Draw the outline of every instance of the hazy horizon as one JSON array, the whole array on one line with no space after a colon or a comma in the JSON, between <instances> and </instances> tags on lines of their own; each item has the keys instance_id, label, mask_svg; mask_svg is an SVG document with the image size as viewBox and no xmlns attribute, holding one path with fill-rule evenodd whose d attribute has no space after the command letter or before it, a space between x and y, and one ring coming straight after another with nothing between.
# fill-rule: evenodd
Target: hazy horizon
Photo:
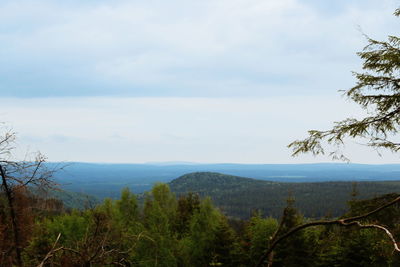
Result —
<instances>
[{"instance_id":1,"label":"hazy horizon","mask_svg":"<svg viewBox=\"0 0 400 267\"><path fill-rule=\"evenodd\" d=\"M354 162L332 161L319 161L303 163L277 163L259 162L249 163L227 162L196 162L176 161L144 162L97 162L91 161L93 162L87 161L47 161L47 163L56 164L60 164L64 163L68 165L69 164L90 164L97 165L95 164L102 165L143 165L166 166L174 166L197 165L369 165L374 166L374 165L378 166L389 165L400 165L400 163L364 163Z\"/></svg>"}]
</instances>

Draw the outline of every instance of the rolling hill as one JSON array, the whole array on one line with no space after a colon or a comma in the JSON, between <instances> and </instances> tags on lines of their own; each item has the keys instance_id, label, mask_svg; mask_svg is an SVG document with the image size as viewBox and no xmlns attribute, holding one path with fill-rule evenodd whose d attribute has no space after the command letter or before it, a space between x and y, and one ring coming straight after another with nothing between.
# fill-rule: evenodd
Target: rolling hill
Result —
<instances>
[{"instance_id":1,"label":"rolling hill","mask_svg":"<svg viewBox=\"0 0 400 267\"><path fill-rule=\"evenodd\" d=\"M210 196L213 201L223 212L229 216L245 219L249 217L254 210L260 210L264 216L268 216L279 217L286 205L286 201L289 196L295 199L295 206L307 217L312 217L317 218L327 216L339 216L347 211L346 203L353 197L351 195L354 189L358 192L357 198L362 199L368 198L387 193L400 192L400 181L358 182L355 188L352 182L337 181L333 182L293 183L265 181L211 172L196 172L184 175L174 180L169 183L171 190L179 195L191 192L197 193L202 197Z\"/></svg>"},{"instance_id":2,"label":"rolling hill","mask_svg":"<svg viewBox=\"0 0 400 267\"><path fill-rule=\"evenodd\" d=\"M400 180L400 165L375 165L332 163L304 164L212 164L178 163L124 164L107 164L83 163L78 162L74 163L69 163L61 170L55 173L55 178L64 190L87 194L95 196L101 199L105 197L118 198L122 188L129 187L132 192L141 193L150 189L155 182L162 182L167 183L178 177L188 173L197 172L215 172L269 181L297 183L310 182L341 181L373 181ZM62 163L47 163L51 169L66 165Z\"/></svg>"}]
</instances>

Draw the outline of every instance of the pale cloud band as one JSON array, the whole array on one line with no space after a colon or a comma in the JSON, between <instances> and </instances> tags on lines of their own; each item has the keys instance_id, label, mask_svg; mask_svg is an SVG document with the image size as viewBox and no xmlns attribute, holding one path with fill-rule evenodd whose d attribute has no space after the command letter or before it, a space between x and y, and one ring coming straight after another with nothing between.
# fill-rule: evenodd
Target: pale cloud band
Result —
<instances>
[{"instance_id":1,"label":"pale cloud band","mask_svg":"<svg viewBox=\"0 0 400 267\"><path fill-rule=\"evenodd\" d=\"M398 30L398 23L391 15L398 2L389 0L376 1L368 0L338 1L282 0L269 1L261 0L147 1L28 1L14 0L0 2L0 96L11 97L106 96L150 96L210 97L324 94L333 90L348 88L352 82L350 71L358 68L359 64L355 52L360 50L365 43L362 35L358 30L358 25L373 37L382 38Z\"/></svg>"},{"instance_id":2,"label":"pale cloud band","mask_svg":"<svg viewBox=\"0 0 400 267\"><path fill-rule=\"evenodd\" d=\"M19 135L19 149L41 150L53 161L124 162L177 161L210 162L271 163L286 163L328 161L328 158L321 157L317 159L306 156L292 159L286 145L295 139L300 138L311 128L328 128L332 121L337 121L350 114L358 115L362 114L358 108L345 102L339 97L281 97L259 98L103 98L83 98L3 99L0 114ZM399 161L396 155L390 155L380 159L377 154L363 147L351 145L350 156L354 162L374 163Z\"/></svg>"}]
</instances>

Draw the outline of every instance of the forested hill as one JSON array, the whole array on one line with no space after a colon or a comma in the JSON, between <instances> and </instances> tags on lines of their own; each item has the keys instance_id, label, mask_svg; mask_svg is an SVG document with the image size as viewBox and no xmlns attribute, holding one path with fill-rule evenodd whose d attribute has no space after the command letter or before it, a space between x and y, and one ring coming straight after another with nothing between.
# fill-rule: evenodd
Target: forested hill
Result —
<instances>
[{"instance_id":1,"label":"forested hill","mask_svg":"<svg viewBox=\"0 0 400 267\"><path fill-rule=\"evenodd\" d=\"M244 177L249 177L261 180L281 182L314 182L337 181L375 181L398 180L400 177L400 164L388 165L340 164L331 163L327 164L320 163L318 164L215 164L175 163L130 164L105 164L81 163L77 162L68 164L55 173L55 180L65 190L83 193L95 196L101 199L106 197L119 198L121 190L125 187L129 187L132 192L138 193L142 193L151 189L154 183L159 182L167 183L178 177L188 173L197 172L215 172ZM46 163L50 169L56 169L64 165L61 163Z\"/></svg>"},{"instance_id":2,"label":"forested hill","mask_svg":"<svg viewBox=\"0 0 400 267\"><path fill-rule=\"evenodd\" d=\"M99 199L94 196L81 193L62 190L39 191L35 188L29 188L29 190L32 194L41 199L49 199L53 198L61 201L66 209L75 209L82 210L93 207L101 203L100 199Z\"/></svg>"},{"instance_id":3,"label":"forested hill","mask_svg":"<svg viewBox=\"0 0 400 267\"><path fill-rule=\"evenodd\" d=\"M251 187L262 186L277 184L277 182L266 181L224 174L212 172L194 172L182 176L170 182L170 186L173 191L178 193L191 191L196 192L202 194L206 194L215 193L221 190L225 191L238 190L246 190Z\"/></svg>"},{"instance_id":4,"label":"forested hill","mask_svg":"<svg viewBox=\"0 0 400 267\"><path fill-rule=\"evenodd\" d=\"M229 216L241 218L248 218L254 210L261 210L262 214L268 216L279 217L290 195L295 199L295 206L307 217L339 216L347 210L347 201L351 200L355 185L351 182L329 182L307 183L295 183L275 182L259 180L210 172L196 172L184 175L170 182L169 184L172 191L179 195L190 192L198 193L201 197L210 196L216 206ZM385 182L357 182L356 186L357 198L361 199L368 198L383 194L395 192L400 192L400 181L389 181Z\"/></svg>"}]
</instances>

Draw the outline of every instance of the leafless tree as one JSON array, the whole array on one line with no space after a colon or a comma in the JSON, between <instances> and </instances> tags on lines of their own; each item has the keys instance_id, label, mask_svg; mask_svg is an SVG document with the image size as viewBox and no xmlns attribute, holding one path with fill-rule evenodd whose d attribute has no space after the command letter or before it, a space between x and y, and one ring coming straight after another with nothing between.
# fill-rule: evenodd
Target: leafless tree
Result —
<instances>
[{"instance_id":1,"label":"leafless tree","mask_svg":"<svg viewBox=\"0 0 400 267\"><path fill-rule=\"evenodd\" d=\"M0 137L0 164L1 190L5 197L8 206L7 213L10 219L13 241L13 246L9 249L8 253L15 253L15 263L18 267L23 265L21 254L21 236L20 232L21 226L18 217L16 206L15 197L17 193L26 190L31 187L36 187L41 190L52 188L56 185L51 178L54 171L49 169L45 166L46 157L39 152L34 154L32 159L28 156L21 160L15 159L13 153L15 149L16 134L9 130L3 128L4 132Z\"/></svg>"}]
</instances>

